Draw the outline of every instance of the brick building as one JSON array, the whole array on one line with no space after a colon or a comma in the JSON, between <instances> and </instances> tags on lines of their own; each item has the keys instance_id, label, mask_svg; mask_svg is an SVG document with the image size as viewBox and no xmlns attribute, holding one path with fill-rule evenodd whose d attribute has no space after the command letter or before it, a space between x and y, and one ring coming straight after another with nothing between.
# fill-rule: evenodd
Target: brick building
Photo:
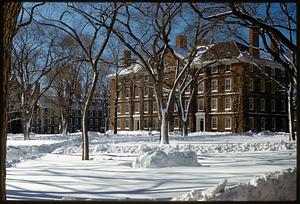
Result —
<instances>
[{"instance_id":1,"label":"brick building","mask_svg":"<svg viewBox=\"0 0 300 204\"><path fill-rule=\"evenodd\" d=\"M235 41L231 41L214 44L203 44L197 48L205 50L201 56L201 61L208 61L217 60L216 63L203 69L196 78L199 83L192 83L192 87L186 91L185 107L190 96L191 88L197 88L191 102L191 106L189 114L188 127L189 131L193 132L198 131L221 131L242 132L250 130L257 131L269 130L274 131L288 131L288 126L287 95L281 85L286 86L287 76L282 66L271 59L261 58L259 50L254 47L259 47L258 33L251 30L249 36L250 48ZM114 123L114 103L116 96L116 78L111 78L110 91L110 129L117 125L119 130L158 130L160 125L158 120L156 103L153 95L152 82L145 69L138 63L130 63L132 64L120 72L118 79L118 84L121 88L117 111L117 124ZM187 40L182 36L178 36L174 47L174 51L181 56L189 52L187 45ZM169 130L173 131L180 128L180 124L176 108L173 103L174 111L169 122ZM197 60L195 60L193 65L195 69L198 69ZM170 77L174 71L170 65ZM167 81L175 78L168 77ZM129 57L128 50L126 56ZM171 63L173 59L169 59Z\"/></svg>"}]
</instances>

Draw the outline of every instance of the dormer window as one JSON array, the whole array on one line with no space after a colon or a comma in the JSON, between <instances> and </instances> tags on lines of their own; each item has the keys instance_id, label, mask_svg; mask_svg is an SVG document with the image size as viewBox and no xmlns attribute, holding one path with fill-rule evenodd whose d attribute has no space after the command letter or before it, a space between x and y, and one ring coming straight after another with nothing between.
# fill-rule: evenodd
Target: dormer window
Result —
<instances>
[{"instance_id":1,"label":"dormer window","mask_svg":"<svg viewBox=\"0 0 300 204\"><path fill-rule=\"evenodd\" d=\"M148 74L144 74L144 81L148 81L149 79L149 75Z\"/></svg>"},{"instance_id":2,"label":"dormer window","mask_svg":"<svg viewBox=\"0 0 300 204\"><path fill-rule=\"evenodd\" d=\"M231 64L227 65L225 65L224 71L226 72L231 71Z\"/></svg>"},{"instance_id":3,"label":"dormer window","mask_svg":"<svg viewBox=\"0 0 300 204\"><path fill-rule=\"evenodd\" d=\"M217 73L218 73L218 67L216 66L212 66L211 71L212 74Z\"/></svg>"}]
</instances>

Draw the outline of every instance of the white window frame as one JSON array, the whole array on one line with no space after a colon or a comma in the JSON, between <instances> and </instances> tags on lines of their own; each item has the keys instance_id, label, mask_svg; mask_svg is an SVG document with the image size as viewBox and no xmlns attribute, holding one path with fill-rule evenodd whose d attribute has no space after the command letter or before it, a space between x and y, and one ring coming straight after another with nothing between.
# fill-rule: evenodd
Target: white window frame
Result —
<instances>
[{"instance_id":1,"label":"white window frame","mask_svg":"<svg viewBox=\"0 0 300 204\"><path fill-rule=\"evenodd\" d=\"M218 92L218 80L217 79L213 79L212 81L211 79L211 92ZM214 88L214 84L216 84L215 88L217 89L212 89Z\"/></svg>"},{"instance_id":2,"label":"white window frame","mask_svg":"<svg viewBox=\"0 0 300 204\"><path fill-rule=\"evenodd\" d=\"M249 117L249 128L252 130L254 130L254 117Z\"/></svg>"},{"instance_id":3,"label":"white window frame","mask_svg":"<svg viewBox=\"0 0 300 204\"><path fill-rule=\"evenodd\" d=\"M254 98L250 97L249 98L249 109L250 111L254 111Z\"/></svg>"},{"instance_id":4,"label":"white window frame","mask_svg":"<svg viewBox=\"0 0 300 204\"><path fill-rule=\"evenodd\" d=\"M224 66L224 71L226 72L230 72L232 68L231 64L227 65ZM226 70L226 66L227 68L229 65L229 70Z\"/></svg>"},{"instance_id":5,"label":"white window frame","mask_svg":"<svg viewBox=\"0 0 300 204\"><path fill-rule=\"evenodd\" d=\"M144 74L144 81L149 81L149 75L148 74Z\"/></svg>"},{"instance_id":6,"label":"white window frame","mask_svg":"<svg viewBox=\"0 0 300 204\"><path fill-rule=\"evenodd\" d=\"M156 113L157 111L157 105L156 101L153 101L153 113Z\"/></svg>"},{"instance_id":7,"label":"white window frame","mask_svg":"<svg viewBox=\"0 0 300 204\"><path fill-rule=\"evenodd\" d=\"M199 98L198 101L197 105L198 105L197 109L198 107L198 111L204 111L204 99ZM200 105L200 104L202 103L202 109Z\"/></svg>"},{"instance_id":8,"label":"white window frame","mask_svg":"<svg viewBox=\"0 0 300 204\"><path fill-rule=\"evenodd\" d=\"M283 98L281 101L281 110L282 112L286 112L286 102Z\"/></svg>"},{"instance_id":9,"label":"white window frame","mask_svg":"<svg viewBox=\"0 0 300 204\"><path fill-rule=\"evenodd\" d=\"M276 129L276 118L272 118L271 121L271 125L272 125L271 129L274 130Z\"/></svg>"},{"instance_id":10,"label":"white window frame","mask_svg":"<svg viewBox=\"0 0 300 204\"><path fill-rule=\"evenodd\" d=\"M217 130L218 128L218 118L216 117L212 117L211 120L211 129L213 130ZM216 126L217 127L214 127L214 118L215 120L216 124L215 122Z\"/></svg>"},{"instance_id":11,"label":"white window frame","mask_svg":"<svg viewBox=\"0 0 300 204\"><path fill-rule=\"evenodd\" d=\"M134 110L135 113L139 113L140 111L140 103L138 102L139 103L134 103L134 107L135 105Z\"/></svg>"},{"instance_id":12,"label":"white window frame","mask_svg":"<svg viewBox=\"0 0 300 204\"><path fill-rule=\"evenodd\" d=\"M99 119L95 119L95 125L99 125Z\"/></svg>"},{"instance_id":13,"label":"white window frame","mask_svg":"<svg viewBox=\"0 0 300 204\"><path fill-rule=\"evenodd\" d=\"M198 85L198 93L203 93L204 91L204 81L201 81Z\"/></svg>"},{"instance_id":14,"label":"white window frame","mask_svg":"<svg viewBox=\"0 0 300 204\"><path fill-rule=\"evenodd\" d=\"M121 114L121 104L117 104L117 114Z\"/></svg>"},{"instance_id":15,"label":"white window frame","mask_svg":"<svg viewBox=\"0 0 300 204\"><path fill-rule=\"evenodd\" d=\"M58 127L54 127L54 133L57 134L58 134Z\"/></svg>"},{"instance_id":16,"label":"white window frame","mask_svg":"<svg viewBox=\"0 0 300 204\"><path fill-rule=\"evenodd\" d=\"M149 108L147 100L146 102L145 100L143 104L144 106L144 113L148 113L149 112Z\"/></svg>"},{"instance_id":17,"label":"white window frame","mask_svg":"<svg viewBox=\"0 0 300 204\"><path fill-rule=\"evenodd\" d=\"M224 101L225 110L231 110L231 104L232 102L231 97L226 97L225 96ZM227 101L229 98L229 107L227 107L226 99Z\"/></svg>"},{"instance_id":18,"label":"white window frame","mask_svg":"<svg viewBox=\"0 0 300 204\"><path fill-rule=\"evenodd\" d=\"M271 111L274 112L276 111L276 103L275 99L271 99Z\"/></svg>"},{"instance_id":19,"label":"white window frame","mask_svg":"<svg viewBox=\"0 0 300 204\"><path fill-rule=\"evenodd\" d=\"M231 91L232 87L231 86L231 78L225 78L224 84L224 88L226 92ZM229 85L229 89L227 89L227 84L228 86L227 82L228 83L229 80Z\"/></svg>"},{"instance_id":20,"label":"white window frame","mask_svg":"<svg viewBox=\"0 0 300 204\"><path fill-rule=\"evenodd\" d=\"M185 99L184 102L184 110L187 111L188 111L188 105L189 99Z\"/></svg>"},{"instance_id":21,"label":"white window frame","mask_svg":"<svg viewBox=\"0 0 300 204\"><path fill-rule=\"evenodd\" d=\"M230 117L225 117L224 121L225 125L224 123L225 130L231 130L232 128L232 118ZM228 118L230 122L229 123L229 127L227 126L228 124L227 125L226 121Z\"/></svg>"},{"instance_id":22,"label":"white window frame","mask_svg":"<svg viewBox=\"0 0 300 204\"><path fill-rule=\"evenodd\" d=\"M275 76L276 75L275 68L271 67L271 76Z\"/></svg>"},{"instance_id":23,"label":"white window frame","mask_svg":"<svg viewBox=\"0 0 300 204\"><path fill-rule=\"evenodd\" d=\"M262 98L260 100L260 109L261 111L265 111L266 109L266 105L265 107L266 103L265 105L265 100L266 99Z\"/></svg>"},{"instance_id":24,"label":"white window frame","mask_svg":"<svg viewBox=\"0 0 300 204\"><path fill-rule=\"evenodd\" d=\"M218 98L211 98L211 111L217 111L218 109ZM213 101L215 101L216 108L213 108Z\"/></svg>"},{"instance_id":25,"label":"white window frame","mask_svg":"<svg viewBox=\"0 0 300 204\"><path fill-rule=\"evenodd\" d=\"M253 68L254 65L253 64L249 64L249 72L252 73L253 73L254 69Z\"/></svg>"},{"instance_id":26,"label":"white window frame","mask_svg":"<svg viewBox=\"0 0 300 204\"><path fill-rule=\"evenodd\" d=\"M254 82L253 78L249 78L249 91L254 91Z\"/></svg>"},{"instance_id":27,"label":"white window frame","mask_svg":"<svg viewBox=\"0 0 300 204\"><path fill-rule=\"evenodd\" d=\"M260 92L265 92L265 80L264 79L260 79Z\"/></svg>"},{"instance_id":28,"label":"white window frame","mask_svg":"<svg viewBox=\"0 0 300 204\"><path fill-rule=\"evenodd\" d=\"M149 91L147 86L144 86L144 97L148 97L149 95Z\"/></svg>"},{"instance_id":29,"label":"white window frame","mask_svg":"<svg viewBox=\"0 0 300 204\"><path fill-rule=\"evenodd\" d=\"M130 91L129 87L125 87L125 97L127 100L130 96Z\"/></svg>"},{"instance_id":30,"label":"white window frame","mask_svg":"<svg viewBox=\"0 0 300 204\"><path fill-rule=\"evenodd\" d=\"M119 118L118 117L117 122L116 126L117 124L117 129L120 129L121 127L121 123L120 125L121 122Z\"/></svg>"},{"instance_id":31,"label":"white window frame","mask_svg":"<svg viewBox=\"0 0 300 204\"><path fill-rule=\"evenodd\" d=\"M262 117L261 118L261 130L265 130L266 128L265 129L266 118Z\"/></svg>"},{"instance_id":32,"label":"white window frame","mask_svg":"<svg viewBox=\"0 0 300 204\"><path fill-rule=\"evenodd\" d=\"M47 129L47 133L50 134L51 134L52 130L51 131L51 127L48 126Z\"/></svg>"},{"instance_id":33,"label":"white window frame","mask_svg":"<svg viewBox=\"0 0 300 204\"><path fill-rule=\"evenodd\" d=\"M211 73L213 74L218 73L218 65L215 65L211 67Z\"/></svg>"},{"instance_id":34,"label":"white window frame","mask_svg":"<svg viewBox=\"0 0 300 204\"><path fill-rule=\"evenodd\" d=\"M130 107L128 103L126 103L125 106L125 113L128 114L129 114L130 110Z\"/></svg>"},{"instance_id":35,"label":"white window frame","mask_svg":"<svg viewBox=\"0 0 300 204\"><path fill-rule=\"evenodd\" d=\"M129 128L130 124L129 126L130 121L129 123L129 118L125 118L125 129L129 129Z\"/></svg>"},{"instance_id":36,"label":"white window frame","mask_svg":"<svg viewBox=\"0 0 300 204\"><path fill-rule=\"evenodd\" d=\"M135 87L135 98L139 98L140 94L140 87Z\"/></svg>"},{"instance_id":37,"label":"white window frame","mask_svg":"<svg viewBox=\"0 0 300 204\"><path fill-rule=\"evenodd\" d=\"M179 118L175 117L174 120L174 129L179 129Z\"/></svg>"},{"instance_id":38,"label":"white window frame","mask_svg":"<svg viewBox=\"0 0 300 204\"><path fill-rule=\"evenodd\" d=\"M89 125L93 125L93 119L89 119Z\"/></svg>"}]
</instances>

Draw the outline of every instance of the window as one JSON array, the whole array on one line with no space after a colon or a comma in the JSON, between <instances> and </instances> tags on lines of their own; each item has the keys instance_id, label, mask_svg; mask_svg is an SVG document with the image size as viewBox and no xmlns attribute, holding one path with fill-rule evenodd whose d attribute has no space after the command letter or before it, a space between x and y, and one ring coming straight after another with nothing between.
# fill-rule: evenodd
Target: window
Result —
<instances>
[{"instance_id":1,"label":"window","mask_svg":"<svg viewBox=\"0 0 300 204\"><path fill-rule=\"evenodd\" d=\"M275 76L275 68L271 68L271 76Z\"/></svg>"},{"instance_id":2,"label":"window","mask_svg":"<svg viewBox=\"0 0 300 204\"><path fill-rule=\"evenodd\" d=\"M130 90L127 86L125 89L125 97L128 98L129 98L130 94Z\"/></svg>"},{"instance_id":3,"label":"window","mask_svg":"<svg viewBox=\"0 0 300 204\"><path fill-rule=\"evenodd\" d=\"M99 125L99 120L97 119L95 119L95 125Z\"/></svg>"},{"instance_id":4,"label":"window","mask_svg":"<svg viewBox=\"0 0 300 204\"><path fill-rule=\"evenodd\" d=\"M217 121L217 117L212 117L211 122L212 129L217 129L217 124L218 126Z\"/></svg>"},{"instance_id":5,"label":"window","mask_svg":"<svg viewBox=\"0 0 300 204\"><path fill-rule=\"evenodd\" d=\"M130 106L128 105L130 104L125 104L125 113L129 113Z\"/></svg>"},{"instance_id":6,"label":"window","mask_svg":"<svg viewBox=\"0 0 300 204\"><path fill-rule=\"evenodd\" d=\"M261 98L260 101L260 109L261 111L265 111L265 99Z\"/></svg>"},{"instance_id":7,"label":"window","mask_svg":"<svg viewBox=\"0 0 300 204\"><path fill-rule=\"evenodd\" d=\"M211 88L212 92L217 92L218 90L218 80L212 80L211 83Z\"/></svg>"},{"instance_id":8,"label":"window","mask_svg":"<svg viewBox=\"0 0 300 204\"><path fill-rule=\"evenodd\" d=\"M121 112L121 105L119 103L117 106L117 113L120 114Z\"/></svg>"},{"instance_id":9,"label":"window","mask_svg":"<svg viewBox=\"0 0 300 204\"><path fill-rule=\"evenodd\" d=\"M230 130L232 125L231 124L231 117L225 117L225 130Z\"/></svg>"},{"instance_id":10,"label":"window","mask_svg":"<svg viewBox=\"0 0 300 204\"><path fill-rule=\"evenodd\" d=\"M144 81L148 81L149 79L149 75L148 74L144 74Z\"/></svg>"},{"instance_id":11,"label":"window","mask_svg":"<svg viewBox=\"0 0 300 204\"><path fill-rule=\"evenodd\" d=\"M125 129L129 129L129 119L127 117L125 120Z\"/></svg>"},{"instance_id":12,"label":"window","mask_svg":"<svg viewBox=\"0 0 300 204\"><path fill-rule=\"evenodd\" d=\"M265 118L262 117L261 120L261 130L265 130Z\"/></svg>"},{"instance_id":13,"label":"window","mask_svg":"<svg viewBox=\"0 0 300 204\"><path fill-rule=\"evenodd\" d=\"M51 127L47 127L47 133L51 133Z\"/></svg>"},{"instance_id":14,"label":"window","mask_svg":"<svg viewBox=\"0 0 300 204\"><path fill-rule=\"evenodd\" d=\"M231 78L225 78L225 91L230 91L231 89Z\"/></svg>"},{"instance_id":15,"label":"window","mask_svg":"<svg viewBox=\"0 0 300 204\"><path fill-rule=\"evenodd\" d=\"M89 125L93 125L93 119L89 119Z\"/></svg>"},{"instance_id":16,"label":"window","mask_svg":"<svg viewBox=\"0 0 300 204\"><path fill-rule=\"evenodd\" d=\"M249 78L249 85L248 83L249 87L249 91L254 91L254 82L253 78Z\"/></svg>"},{"instance_id":17,"label":"window","mask_svg":"<svg viewBox=\"0 0 300 204\"><path fill-rule=\"evenodd\" d=\"M148 119L149 118L145 118L144 121L144 129L148 129L149 128Z\"/></svg>"},{"instance_id":18,"label":"window","mask_svg":"<svg viewBox=\"0 0 300 204\"><path fill-rule=\"evenodd\" d=\"M275 85L272 81L271 84L271 93L275 93Z\"/></svg>"},{"instance_id":19,"label":"window","mask_svg":"<svg viewBox=\"0 0 300 204\"><path fill-rule=\"evenodd\" d=\"M198 111L203 111L204 109L204 99L198 99Z\"/></svg>"},{"instance_id":20,"label":"window","mask_svg":"<svg viewBox=\"0 0 300 204\"><path fill-rule=\"evenodd\" d=\"M253 71L253 64L249 64L249 72L253 73L254 69Z\"/></svg>"},{"instance_id":21,"label":"window","mask_svg":"<svg viewBox=\"0 0 300 204\"><path fill-rule=\"evenodd\" d=\"M99 117L99 111L95 111L95 117Z\"/></svg>"},{"instance_id":22,"label":"window","mask_svg":"<svg viewBox=\"0 0 300 204\"><path fill-rule=\"evenodd\" d=\"M264 79L261 79L260 82L260 90L261 92L265 92L265 83Z\"/></svg>"},{"instance_id":23,"label":"window","mask_svg":"<svg viewBox=\"0 0 300 204\"><path fill-rule=\"evenodd\" d=\"M271 99L271 111L274 112L275 112L275 99Z\"/></svg>"},{"instance_id":24,"label":"window","mask_svg":"<svg viewBox=\"0 0 300 204\"><path fill-rule=\"evenodd\" d=\"M227 72L227 71L231 71L231 64L229 65L225 65L224 71Z\"/></svg>"},{"instance_id":25,"label":"window","mask_svg":"<svg viewBox=\"0 0 300 204\"><path fill-rule=\"evenodd\" d=\"M148 113L148 102L144 102L144 113Z\"/></svg>"},{"instance_id":26,"label":"window","mask_svg":"<svg viewBox=\"0 0 300 204\"><path fill-rule=\"evenodd\" d=\"M72 116L76 115L76 113L74 109L71 110L71 115L74 115Z\"/></svg>"},{"instance_id":27,"label":"window","mask_svg":"<svg viewBox=\"0 0 300 204\"><path fill-rule=\"evenodd\" d=\"M211 110L217 110L217 104L218 106L217 102L217 98L212 98L211 101Z\"/></svg>"},{"instance_id":28,"label":"window","mask_svg":"<svg viewBox=\"0 0 300 204\"><path fill-rule=\"evenodd\" d=\"M137 87L135 89L135 98L139 98L140 93L140 89L141 88Z\"/></svg>"},{"instance_id":29,"label":"window","mask_svg":"<svg viewBox=\"0 0 300 204\"><path fill-rule=\"evenodd\" d=\"M134 111L135 113L139 113L140 111L140 104L139 103L135 103L134 107Z\"/></svg>"},{"instance_id":30,"label":"window","mask_svg":"<svg viewBox=\"0 0 300 204\"><path fill-rule=\"evenodd\" d=\"M203 93L204 91L204 81L203 81L199 83L198 88L198 93Z\"/></svg>"},{"instance_id":31,"label":"window","mask_svg":"<svg viewBox=\"0 0 300 204\"><path fill-rule=\"evenodd\" d=\"M281 100L281 104L282 108L281 107L282 112L286 112L286 101L285 100Z\"/></svg>"},{"instance_id":32,"label":"window","mask_svg":"<svg viewBox=\"0 0 300 204\"><path fill-rule=\"evenodd\" d=\"M218 67L216 66L212 66L211 71L212 75L214 73L218 73Z\"/></svg>"},{"instance_id":33,"label":"window","mask_svg":"<svg viewBox=\"0 0 300 204\"><path fill-rule=\"evenodd\" d=\"M281 70L281 76L284 77L285 77L285 70Z\"/></svg>"},{"instance_id":34,"label":"window","mask_svg":"<svg viewBox=\"0 0 300 204\"><path fill-rule=\"evenodd\" d=\"M57 134L58 132L58 127L54 127L54 133Z\"/></svg>"},{"instance_id":35,"label":"window","mask_svg":"<svg viewBox=\"0 0 300 204\"><path fill-rule=\"evenodd\" d=\"M271 129L274 130L276 129L276 119L274 118L272 118L272 125Z\"/></svg>"},{"instance_id":36,"label":"window","mask_svg":"<svg viewBox=\"0 0 300 204\"><path fill-rule=\"evenodd\" d=\"M249 98L249 110L253 111L254 109L254 99L253 98Z\"/></svg>"},{"instance_id":37,"label":"window","mask_svg":"<svg viewBox=\"0 0 300 204\"><path fill-rule=\"evenodd\" d=\"M225 100L225 110L231 110L231 97L226 97Z\"/></svg>"},{"instance_id":38,"label":"window","mask_svg":"<svg viewBox=\"0 0 300 204\"><path fill-rule=\"evenodd\" d=\"M59 117L55 117L54 119L54 123L57 124L59 123L58 118Z\"/></svg>"},{"instance_id":39,"label":"window","mask_svg":"<svg viewBox=\"0 0 300 204\"><path fill-rule=\"evenodd\" d=\"M158 129L158 118L154 117L156 118L153 118L153 127L154 129Z\"/></svg>"},{"instance_id":40,"label":"window","mask_svg":"<svg viewBox=\"0 0 300 204\"><path fill-rule=\"evenodd\" d=\"M144 89L144 97L147 97L148 95L148 87L145 86Z\"/></svg>"},{"instance_id":41,"label":"window","mask_svg":"<svg viewBox=\"0 0 300 204\"><path fill-rule=\"evenodd\" d=\"M281 125L282 123L281 127L281 131L285 131L286 127L285 123L285 119L283 118L281 118Z\"/></svg>"},{"instance_id":42,"label":"window","mask_svg":"<svg viewBox=\"0 0 300 204\"><path fill-rule=\"evenodd\" d=\"M189 100L185 100L184 107L185 107L185 111L188 111L188 106Z\"/></svg>"},{"instance_id":43,"label":"window","mask_svg":"<svg viewBox=\"0 0 300 204\"><path fill-rule=\"evenodd\" d=\"M178 112L178 108L176 102L174 105L174 112Z\"/></svg>"},{"instance_id":44,"label":"window","mask_svg":"<svg viewBox=\"0 0 300 204\"><path fill-rule=\"evenodd\" d=\"M252 130L254 130L254 117L249 117L249 128Z\"/></svg>"},{"instance_id":45,"label":"window","mask_svg":"<svg viewBox=\"0 0 300 204\"><path fill-rule=\"evenodd\" d=\"M179 119L178 118L174 118L174 130L175 128L178 129L179 127Z\"/></svg>"},{"instance_id":46,"label":"window","mask_svg":"<svg viewBox=\"0 0 300 204\"><path fill-rule=\"evenodd\" d=\"M157 105L156 101L153 101L153 112L157 112Z\"/></svg>"},{"instance_id":47,"label":"window","mask_svg":"<svg viewBox=\"0 0 300 204\"><path fill-rule=\"evenodd\" d=\"M190 93L190 85L186 87L185 92L186 93L188 93L186 94Z\"/></svg>"},{"instance_id":48,"label":"window","mask_svg":"<svg viewBox=\"0 0 300 204\"><path fill-rule=\"evenodd\" d=\"M120 129L120 119L117 119L117 128Z\"/></svg>"},{"instance_id":49,"label":"window","mask_svg":"<svg viewBox=\"0 0 300 204\"><path fill-rule=\"evenodd\" d=\"M75 118L75 125L78 125L78 118Z\"/></svg>"}]
</instances>

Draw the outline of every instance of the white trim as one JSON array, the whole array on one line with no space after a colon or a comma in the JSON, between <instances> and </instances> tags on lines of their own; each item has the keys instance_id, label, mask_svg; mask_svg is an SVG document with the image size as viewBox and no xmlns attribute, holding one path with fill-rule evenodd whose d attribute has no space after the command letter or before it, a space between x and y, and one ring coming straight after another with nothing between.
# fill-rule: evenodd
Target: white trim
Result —
<instances>
[{"instance_id":1,"label":"white trim","mask_svg":"<svg viewBox=\"0 0 300 204\"><path fill-rule=\"evenodd\" d=\"M232 98L230 97L225 97L224 100L224 106L225 110L231 110L232 103L231 105L232 102L231 101ZM230 107L228 108L226 108L226 99L229 99L229 103Z\"/></svg>"},{"instance_id":2,"label":"white trim","mask_svg":"<svg viewBox=\"0 0 300 204\"><path fill-rule=\"evenodd\" d=\"M211 117L211 129L213 130L217 130L218 128L218 117ZM216 119L216 127L213 127L213 119Z\"/></svg>"},{"instance_id":3,"label":"white trim","mask_svg":"<svg viewBox=\"0 0 300 204\"><path fill-rule=\"evenodd\" d=\"M225 130L231 130L232 128L232 118L230 117L225 117L224 120L224 124ZM230 127L226 127L226 119L230 118L228 119L230 119Z\"/></svg>"},{"instance_id":4,"label":"white trim","mask_svg":"<svg viewBox=\"0 0 300 204\"><path fill-rule=\"evenodd\" d=\"M224 81L224 88L225 92L228 92L232 90L232 81L230 77L226 77ZM229 80L229 89L226 89L226 81Z\"/></svg>"},{"instance_id":5,"label":"white trim","mask_svg":"<svg viewBox=\"0 0 300 204\"><path fill-rule=\"evenodd\" d=\"M218 92L218 79L214 79L212 80L211 81L211 92ZM216 89L213 89L213 85L215 81L216 83Z\"/></svg>"},{"instance_id":6,"label":"white trim","mask_svg":"<svg viewBox=\"0 0 300 204\"><path fill-rule=\"evenodd\" d=\"M217 111L218 109L218 98L212 98L211 99L211 111ZM213 100L215 99L216 103L216 108L212 108Z\"/></svg>"}]
</instances>

